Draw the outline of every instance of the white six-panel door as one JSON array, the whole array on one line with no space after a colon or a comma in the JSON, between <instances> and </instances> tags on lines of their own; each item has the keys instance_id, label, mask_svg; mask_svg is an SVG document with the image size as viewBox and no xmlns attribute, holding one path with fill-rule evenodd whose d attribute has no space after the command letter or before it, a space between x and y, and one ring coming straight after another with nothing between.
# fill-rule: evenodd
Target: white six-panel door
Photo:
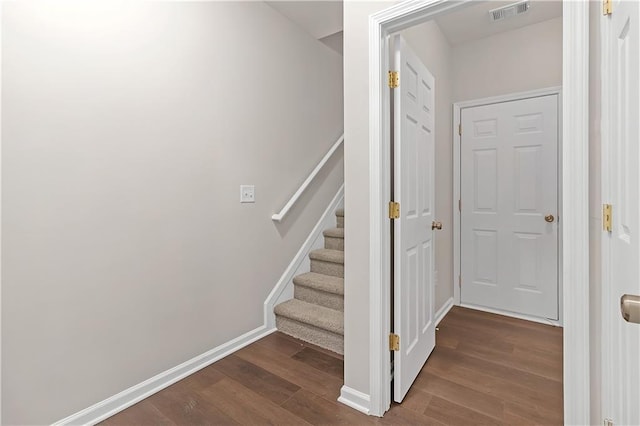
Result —
<instances>
[{"instance_id":1,"label":"white six-panel door","mask_svg":"<svg viewBox=\"0 0 640 426\"><path fill-rule=\"evenodd\" d=\"M640 50L640 4L636 1L613 1L612 16L605 17L603 50L609 55L606 63L607 79L603 96L607 97L609 108L603 110L603 117L609 124L608 134L603 135L603 176L609 183L603 187L603 202L612 204L612 231L604 235L603 254L604 275L602 284L603 306L602 344L603 348L603 415L617 425L640 425L640 324L626 322L621 315L620 299L624 294L640 295L640 151L640 68L639 64ZM602 419L593 419L592 423L600 423Z\"/></svg>"},{"instance_id":2,"label":"white six-panel door","mask_svg":"<svg viewBox=\"0 0 640 426\"><path fill-rule=\"evenodd\" d=\"M395 69L400 71L400 87L394 90L394 198L400 205L400 218L394 221L394 332L400 336L400 349L394 354L394 401L401 402L435 346L433 263L434 259L434 240L431 226L434 219L434 91L434 78L400 36L396 36L394 50Z\"/></svg>"},{"instance_id":3,"label":"white six-panel door","mask_svg":"<svg viewBox=\"0 0 640 426\"><path fill-rule=\"evenodd\" d=\"M558 94L542 96L461 109L461 234L461 285L460 292L462 304L557 320L559 311L558 300Z\"/></svg>"}]
</instances>

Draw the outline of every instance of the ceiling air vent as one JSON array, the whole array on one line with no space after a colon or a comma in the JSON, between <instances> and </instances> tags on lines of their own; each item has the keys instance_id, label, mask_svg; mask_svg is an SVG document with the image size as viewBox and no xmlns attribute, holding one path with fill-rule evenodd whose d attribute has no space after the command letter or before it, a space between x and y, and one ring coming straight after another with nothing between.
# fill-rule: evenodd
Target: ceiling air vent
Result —
<instances>
[{"instance_id":1,"label":"ceiling air vent","mask_svg":"<svg viewBox=\"0 0 640 426\"><path fill-rule=\"evenodd\" d=\"M505 6L488 11L492 21L497 21L501 20L524 13L528 11L530 6L529 0L525 0Z\"/></svg>"}]
</instances>

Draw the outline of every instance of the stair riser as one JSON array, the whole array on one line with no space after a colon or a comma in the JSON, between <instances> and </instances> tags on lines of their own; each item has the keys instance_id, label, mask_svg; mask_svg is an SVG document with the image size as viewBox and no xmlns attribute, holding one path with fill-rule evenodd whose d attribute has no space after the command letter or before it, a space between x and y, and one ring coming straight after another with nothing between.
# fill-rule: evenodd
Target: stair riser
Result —
<instances>
[{"instance_id":1,"label":"stair riser","mask_svg":"<svg viewBox=\"0 0 640 426\"><path fill-rule=\"evenodd\" d=\"M343 350L344 340L343 336L300 322L276 315L276 326L279 331L304 341L311 343L339 354L343 354Z\"/></svg>"},{"instance_id":2,"label":"stair riser","mask_svg":"<svg viewBox=\"0 0 640 426\"><path fill-rule=\"evenodd\" d=\"M294 286L294 298L300 300L343 312L344 310L344 300L343 296L307 287L299 286Z\"/></svg>"},{"instance_id":3,"label":"stair riser","mask_svg":"<svg viewBox=\"0 0 640 426\"><path fill-rule=\"evenodd\" d=\"M311 259L311 272L315 272L317 273L339 277L344 277L344 265L336 263L328 262L317 260Z\"/></svg>"},{"instance_id":4,"label":"stair riser","mask_svg":"<svg viewBox=\"0 0 640 426\"><path fill-rule=\"evenodd\" d=\"M344 239L342 238L330 237L325 237L324 240L325 243L324 246L327 249L339 250L344 251Z\"/></svg>"},{"instance_id":5,"label":"stair riser","mask_svg":"<svg viewBox=\"0 0 640 426\"><path fill-rule=\"evenodd\" d=\"M344 217L337 216L336 218L337 220L337 227L340 228L344 228Z\"/></svg>"}]
</instances>

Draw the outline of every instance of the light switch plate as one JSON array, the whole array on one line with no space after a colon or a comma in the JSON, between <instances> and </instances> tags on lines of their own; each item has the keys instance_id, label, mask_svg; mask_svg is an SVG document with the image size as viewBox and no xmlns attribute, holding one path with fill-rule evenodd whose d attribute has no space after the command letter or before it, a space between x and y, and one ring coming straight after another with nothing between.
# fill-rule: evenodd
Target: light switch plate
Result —
<instances>
[{"instance_id":1,"label":"light switch plate","mask_svg":"<svg viewBox=\"0 0 640 426\"><path fill-rule=\"evenodd\" d=\"M243 203L254 203L255 201L255 186L253 185L240 185L240 202Z\"/></svg>"}]
</instances>

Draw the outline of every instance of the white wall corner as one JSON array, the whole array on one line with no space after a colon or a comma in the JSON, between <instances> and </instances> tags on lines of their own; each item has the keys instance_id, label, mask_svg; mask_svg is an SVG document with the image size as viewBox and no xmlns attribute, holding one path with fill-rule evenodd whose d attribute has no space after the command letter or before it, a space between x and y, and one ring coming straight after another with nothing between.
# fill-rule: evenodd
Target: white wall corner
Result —
<instances>
[{"instance_id":1,"label":"white wall corner","mask_svg":"<svg viewBox=\"0 0 640 426\"><path fill-rule=\"evenodd\" d=\"M72 425L94 425L108 418L186 377L202 369L236 351L274 332L275 328L268 328L263 325L234 339L163 372L149 379L131 387L117 394L54 423L53 426Z\"/></svg>"},{"instance_id":2,"label":"white wall corner","mask_svg":"<svg viewBox=\"0 0 640 426\"><path fill-rule=\"evenodd\" d=\"M436 327L451 309L454 305L454 298L450 297L444 304L436 313L435 317L435 321Z\"/></svg>"},{"instance_id":3,"label":"white wall corner","mask_svg":"<svg viewBox=\"0 0 640 426\"><path fill-rule=\"evenodd\" d=\"M323 248L324 243L323 232L326 229L335 227L335 218L334 214L337 209L344 207L344 183L337 192L305 241L268 296L264 303L264 323L267 328L275 328L275 315L273 310L276 305L282 302L293 298L293 278L297 275L310 271L310 262L308 256L312 250Z\"/></svg>"},{"instance_id":4,"label":"white wall corner","mask_svg":"<svg viewBox=\"0 0 640 426\"><path fill-rule=\"evenodd\" d=\"M345 385L341 389L340 396L337 401L348 406L365 414L370 415L370 395L363 393Z\"/></svg>"}]
</instances>

